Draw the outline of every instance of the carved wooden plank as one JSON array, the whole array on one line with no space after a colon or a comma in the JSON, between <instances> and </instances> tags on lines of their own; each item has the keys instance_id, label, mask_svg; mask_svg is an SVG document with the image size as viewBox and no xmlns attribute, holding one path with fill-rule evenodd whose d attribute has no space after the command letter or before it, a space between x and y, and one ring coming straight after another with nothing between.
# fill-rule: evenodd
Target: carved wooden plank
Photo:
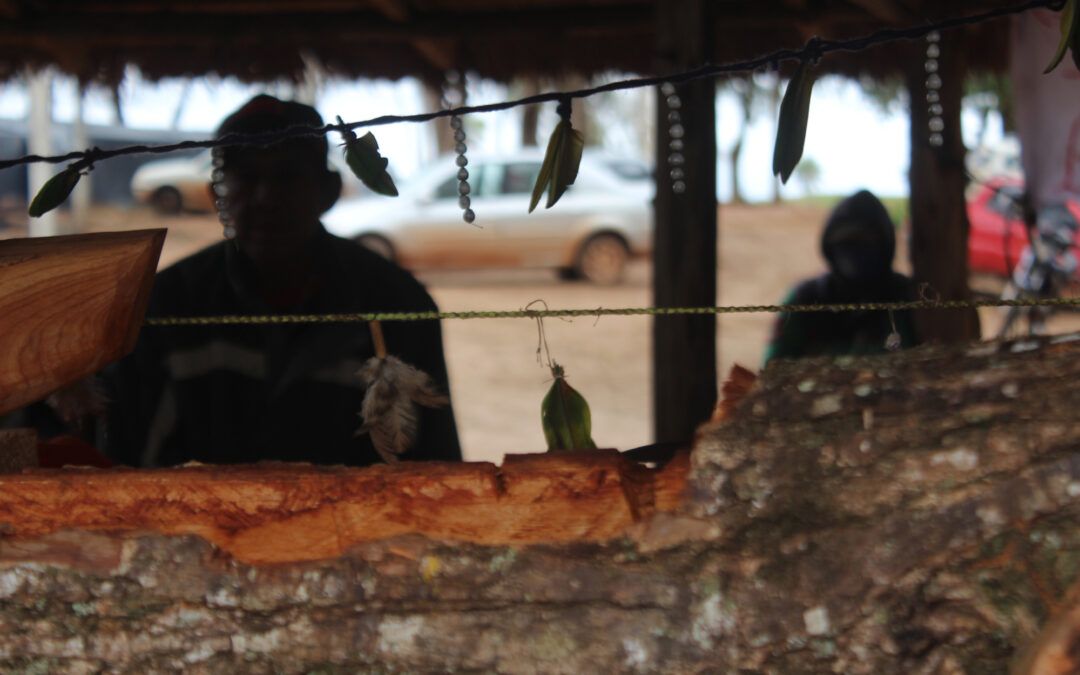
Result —
<instances>
[{"instance_id":1,"label":"carved wooden plank","mask_svg":"<svg viewBox=\"0 0 1080 675\"><path fill-rule=\"evenodd\" d=\"M508 459L501 469L489 463L409 463L353 468L270 463L256 466L189 466L168 470L40 470L0 477L0 522L8 524L7 534L21 538L50 534L66 528L119 531L149 530L171 535L195 534L213 543L244 562L286 562L336 557L357 543L410 534L489 545L571 541L606 541L661 507L674 510L689 468L685 456L655 472L621 458L615 450L517 456Z\"/></svg>"},{"instance_id":2,"label":"carved wooden plank","mask_svg":"<svg viewBox=\"0 0 1080 675\"><path fill-rule=\"evenodd\" d=\"M132 350L142 321L166 230L156 229L0 241L0 415L40 399L63 386L93 373Z\"/></svg>"}]
</instances>

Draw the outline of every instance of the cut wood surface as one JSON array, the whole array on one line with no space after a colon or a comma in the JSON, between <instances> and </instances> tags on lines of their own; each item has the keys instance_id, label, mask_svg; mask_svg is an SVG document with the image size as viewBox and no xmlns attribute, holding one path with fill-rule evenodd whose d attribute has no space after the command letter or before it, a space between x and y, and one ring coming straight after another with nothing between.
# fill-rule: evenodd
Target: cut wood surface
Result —
<instances>
[{"instance_id":1,"label":"cut wood surface","mask_svg":"<svg viewBox=\"0 0 1080 675\"><path fill-rule=\"evenodd\" d=\"M363 468L319 467L303 464L271 464L228 467L201 465L164 470L38 470L0 477L0 520L9 536L24 538L53 533L66 528L116 531L152 531L170 535L195 534L241 561L253 563L302 561L336 557L357 543L409 534L488 545L515 545L564 541L597 542L612 539L657 510L674 511L686 479L689 458L683 454L658 471L646 469L611 450L509 456L501 468L489 463L404 463Z\"/></svg>"},{"instance_id":2,"label":"cut wood surface","mask_svg":"<svg viewBox=\"0 0 1080 675\"><path fill-rule=\"evenodd\" d=\"M158 259L166 235L163 229L38 238L0 240L0 411L0 415L40 399L62 387L92 373L131 351L141 326Z\"/></svg>"},{"instance_id":3,"label":"cut wood surface","mask_svg":"<svg viewBox=\"0 0 1080 675\"><path fill-rule=\"evenodd\" d=\"M883 356L823 358L772 362L729 407L725 420L703 426L690 455L651 473L610 452L549 454L509 460L503 467L420 463L345 470L284 464L228 468L200 466L154 471L36 470L0 480L0 670L19 672L266 672L722 673L984 674L1073 672L1077 585L1080 569L1080 335L1020 342L926 347Z\"/></svg>"}]
</instances>

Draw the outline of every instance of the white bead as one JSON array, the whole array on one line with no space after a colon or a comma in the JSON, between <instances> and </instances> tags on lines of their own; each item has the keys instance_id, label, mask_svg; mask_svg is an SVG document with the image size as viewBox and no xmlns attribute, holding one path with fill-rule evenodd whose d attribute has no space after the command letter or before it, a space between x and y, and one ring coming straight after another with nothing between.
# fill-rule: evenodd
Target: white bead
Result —
<instances>
[{"instance_id":1,"label":"white bead","mask_svg":"<svg viewBox=\"0 0 1080 675\"><path fill-rule=\"evenodd\" d=\"M674 139L669 142L669 146L670 150L675 151L682 151L684 148L684 142L680 139Z\"/></svg>"},{"instance_id":2,"label":"white bead","mask_svg":"<svg viewBox=\"0 0 1080 675\"><path fill-rule=\"evenodd\" d=\"M931 117L928 122L928 127L931 132L939 132L943 131L945 125L943 121L940 117Z\"/></svg>"},{"instance_id":3,"label":"white bead","mask_svg":"<svg viewBox=\"0 0 1080 675\"><path fill-rule=\"evenodd\" d=\"M934 103L928 106L928 112L933 116L941 116L943 113L943 106L939 103Z\"/></svg>"},{"instance_id":4,"label":"white bead","mask_svg":"<svg viewBox=\"0 0 1080 675\"><path fill-rule=\"evenodd\" d=\"M668 122L672 123L676 123L681 121L681 115L677 110L673 110L668 113L667 118Z\"/></svg>"},{"instance_id":5,"label":"white bead","mask_svg":"<svg viewBox=\"0 0 1080 675\"><path fill-rule=\"evenodd\" d=\"M940 89L942 85L942 81L940 77L937 73L933 73L926 79L926 87L931 90Z\"/></svg>"},{"instance_id":6,"label":"white bead","mask_svg":"<svg viewBox=\"0 0 1080 675\"><path fill-rule=\"evenodd\" d=\"M935 30L930 32L926 35L926 39L928 42L935 43L940 40L940 33Z\"/></svg>"},{"instance_id":7,"label":"white bead","mask_svg":"<svg viewBox=\"0 0 1080 675\"><path fill-rule=\"evenodd\" d=\"M926 55L929 58L938 58L940 55L940 48L936 43L932 43L927 46Z\"/></svg>"},{"instance_id":8,"label":"white bead","mask_svg":"<svg viewBox=\"0 0 1080 675\"><path fill-rule=\"evenodd\" d=\"M937 103L940 99L940 93L935 90L931 90L926 93L926 99L928 103Z\"/></svg>"},{"instance_id":9,"label":"white bead","mask_svg":"<svg viewBox=\"0 0 1080 675\"><path fill-rule=\"evenodd\" d=\"M465 131L459 129L454 132L453 136L455 141L460 142L465 140L466 136Z\"/></svg>"},{"instance_id":10,"label":"white bead","mask_svg":"<svg viewBox=\"0 0 1080 675\"><path fill-rule=\"evenodd\" d=\"M455 116L450 117L450 125L452 129L457 130L462 129L462 122L459 117Z\"/></svg>"},{"instance_id":11,"label":"white bead","mask_svg":"<svg viewBox=\"0 0 1080 675\"><path fill-rule=\"evenodd\" d=\"M681 108L681 99L676 95L672 95L667 97L666 102L667 106L672 109L677 109Z\"/></svg>"},{"instance_id":12,"label":"white bead","mask_svg":"<svg viewBox=\"0 0 1080 675\"><path fill-rule=\"evenodd\" d=\"M679 180L672 183L672 191L677 194L683 194L686 190L686 185L683 181Z\"/></svg>"},{"instance_id":13,"label":"white bead","mask_svg":"<svg viewBox=\"0 0 1080 675\"><path fill-rule=\"evenodd\" d=\"M938 61L935 59L927 59L924 64L924 68L927 73L934 73L938 71Z\"/></svg>"},{"instance_id":14,"label":"white bead","mask_svg":"<svg viewBox=\"0 0 1080 675\"><path fill-rule=\"evenodd\" d=\"M934 133L929 136L929 142L931 146L937 147L941 147L943 144L943 138L942 134L938 133Z\"/></svg>"},{"instance_id":15,"label":"white bead","mask_svg":"<svg viewBox=\"0 0 1080 675\"><path fill-rule=\"evenodd\" d=\"M669 136L674 139L681 139L684 135L684 127L680 124L673 124L669 129Z\"/></svg>"},{"instance_id":16,"label":"white bead","mask_svg":"<svg viewBox=\"0 0 1080 675\"><path fill-rule=\"evenodd\" d=\"M680 153L675 152L670 154L668 158L668 164L673 167L680 166L684 164L685 160L684 156Z\"/></svg>"},{"instance_id":17,"label":"white bead","mask_svg":"<svg viewBox=\"0 0 1080 675\"><path fill-rule=\"evenodd\" d=\"M660 86L661 93L667 96L673 95L675 92L675 88L673 84L669 82L665 82Z\"/></svg>"},{"instance_id":18,"label":"white bead","mask_svg":"<svg viewBox=\"0 0 1080 675\"><path fill-rule=\"evenodd\" d=\"M669 174L670 178L674 181L678 181L684 178L684 170L679 167L675 167L670 170Z\"/></svg>"}]
</instances>

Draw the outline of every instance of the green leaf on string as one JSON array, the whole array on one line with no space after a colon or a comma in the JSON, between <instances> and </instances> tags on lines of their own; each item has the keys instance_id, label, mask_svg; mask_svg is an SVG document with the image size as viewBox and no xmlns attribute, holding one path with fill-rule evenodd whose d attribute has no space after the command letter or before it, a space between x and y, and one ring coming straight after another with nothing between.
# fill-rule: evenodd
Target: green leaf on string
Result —
<instances>
[{"instance_id":1,"label":"green leaf on string","mask_svg":"<svg viewBox=\"0 0 1080 675\"><path fill-rule=\"evenodd\" d=\"M807 127L811 94L815 78L806 60L800 63L789 83L780 106L773 160L773 173L780 176L781 180L785 184L802 157Z\"/></svg>"},{"instance_id":2,"label":"green leaf on string","mask_svg":"<svg viewBox=\"0 0 1080 675\"><path fill-rule=\"evenodd\" d=\"M1045 74L1053 71L1062 60L1067 49L1072 48L1072 57L1074 62L1080 69L1080 57L1078 53L1080 46L1080 31L1077 26L1079 18L1076 6L1077 0L1067 0L1061 11L1060 18L1060 41L1055 55L1043 72Z\"/></svg>"},{"instance_id":3,"label":"green leaf on string","mask_svg":"<svg viewBox=\"0 0 1080 675\"><path fill-rule=\"evenodd\" d=\"M45 213L54 209L66 200L81 177L81 172L75 168L70 166L59 173L50 178L38 191L28 208L28 214L32 217L39 217Z\"/></svg>"},{"instance_id":4,"label":"green leaf on string","mask_svg":"<svg viewBox=\"0 0 1080 675\"><path fill-rule=\"evenodd\" d=\"M557 125L551 136L544 159L533 190L529 208L530 213L535 209L546 187L548 191L548 197L545 208L549 208L554 205L566 190L576 179L584 147L584 139L581 132L572 128L569 118L565 116Z\"/></svg>"},{"instance_id":5,"label":"green leaf on string","mask_svg":"<svg viewBox=\"0 0 1080 675\"><path fill-rule=\"evenodd\" d=\"M551 371L555 379L551 387L542 402L542 426L549 451L568 450L595 449L596 445L591 437L591 415L588 404L582 395L570 386L566 381L563 367L555 363L551 363Z\"/></svg>"},{"instance_id":6,"label":"green leaf on string","mask_svg":"<svg viewBox=\"0 0 1080 675\"><path fill-rule=\"evenodd\" d=\"M344 141L345 149L344 153L346 162L355 175L369 188L379 194L387 196L398 196L398 191L392 178L386 170L388 163L388 159L382 157L378 150L379 146L373 134L369 132L359 138L350 130L341 131ZM338 124L344 124L342 117L337 116Z\"/></svg>"}]
</instances>

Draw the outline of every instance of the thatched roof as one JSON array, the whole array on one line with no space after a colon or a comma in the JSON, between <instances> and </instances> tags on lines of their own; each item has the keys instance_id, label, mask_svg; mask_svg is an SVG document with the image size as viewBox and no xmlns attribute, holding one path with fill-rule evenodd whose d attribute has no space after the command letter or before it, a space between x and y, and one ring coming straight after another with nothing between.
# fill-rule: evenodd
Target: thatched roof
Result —
<instances>
[{"instance_id":1,"label":"thatched roof","mask_svg":"<svg viewBox=\"0 0 1080 675\"><path fill-rule=\"evenodd\" d=\"M676 0L220 0L0 0L0 78L10 77L26 66L51 64L86 81L118 82L127 63L135 64L149 78L217 73L255 82L300 75L305 57L311 57L332 73L356 77L400 78L409 74L436 81L448 69L468 70L502 81L520 74L592 73L613 70L651 74L656 69L656 3ZM799 0L717 0L711 4L715 33L713 62L722 63L751 57L782 47L800 47L811 34L840 40L889 26L916 26L941 17L969 14L1002 5L992 0ZM824 66L851 74L861 71L876 75L897 71L901 64L897 48L886 46L858 54L829 56ZM996 20L965 31L980 46L970 54L976 66L1001 68L1005 54L1005 20Z\"/></svg>"}]
</instances>

